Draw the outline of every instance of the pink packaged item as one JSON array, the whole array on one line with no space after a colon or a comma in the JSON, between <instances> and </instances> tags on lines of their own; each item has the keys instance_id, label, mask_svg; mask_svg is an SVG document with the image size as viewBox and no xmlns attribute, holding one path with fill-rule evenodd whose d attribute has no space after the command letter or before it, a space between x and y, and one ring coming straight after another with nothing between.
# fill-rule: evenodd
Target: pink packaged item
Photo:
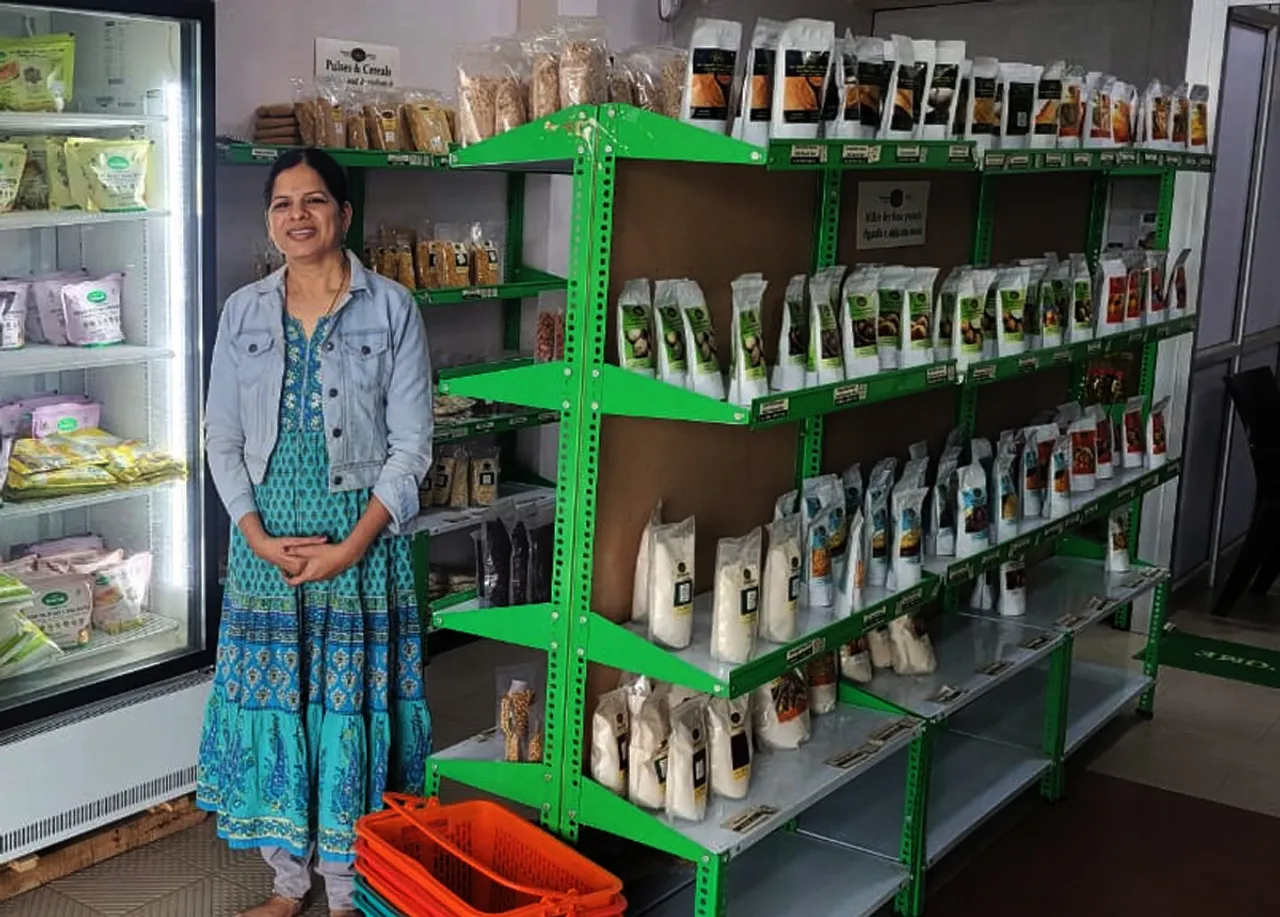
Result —
<instances>
[{"instance_id":1,"label":"pink packaged item","mask_svg":"<svg viewBox=\"0 0 1280 917\"><path fill-rule=\"evenodd\" d=\"M148 551L134 555L118 565L101 568L93 577L93 626L109 634L117 634L141 626L152 567L152 556Z\"/></svg>"},{"instance_id":2,"label":"pink packaged item","mask_svg":"<svg viewBox=\"0 0 1280 917\"><path fill-rule=\"evenodd\" d=\"M95 550L39 557L38 561L40 570L58 574L69 574L90 575L96 573L104 567L120 564L124 559L124 552L120 550L108 552Z\"/></svg>"},{"instance_id":3,"label":"pink packaged item","mask_svg":"<svg viewBox=\"0 0 1280 917\"><path fill-rule=\"evenodd\" d=\"M22 410L21 401L10 401L0 405L0 436L13 437L18 436Z\"/></svg>"},{"instance_id":4,"label":"pink packaged item","mask_svg":"<svg viewBox=\"0 0 1280 917\"><path fill-rule=\"evenodd\" d=\"M26 344L26 326L31 285L29 282L10 281L0 281L0 351L21 348Z\"/></svg>"},{"instance_id":5,"label":"pink packaged item","mask_svg":"<svg viewBox=\"0 0 1280 917\"><path fill-rule=\"evenodd\" d=\"M85 534L23 545L14 545L10 556L19 557L29 556L46 557L79 552L103 551L105 547L101 535Z\"/></svg>"},{"instance_id":6,"label":"pink packaged item","mask_svg":"<svg viewBox=\"0 0 1280 917\"><path fill-rule=\"evenodd\" d=\"M61 649L73 649L87 644L91 637L91 624L94 610L92 581L90 577L79 575L62 575L42 576L23 577L22 582L34 591L31 606L26 612L30 620L38 627Z\"/></svg>"},{"instance_id":7,"label":"pink packaged item","mask_svg":"<svg viewBox=\"0 0 1280 917\"><path fill-rule=\"evenodd\" d=\"M32 415L37 408L57 404L76 403L85 404L89 403L89 399L82 395L65 395L53 393L31 396L17 401L18 411L18 422L17 437L29 437L33 436L32 425Z\"/></svg>"},{"instance_id":8,"label":"pink packaged item","mask_svg":"<svg viewBox=\"0 0 1280 917\"><path fill-rule=\"evenodd\" d=\"M61 298L66 326L66 336L69 343L78 346L103 346L123 342L122 307L123 274L113 273L100 278L64 285L61 289Z\"/></svg>"},{"instance_id":9,"label":"pink packaged item","mask_svg":"<svg viewBox=\"0 0 1280 917\"><path fill-rule=\"evenodd\" d=\"M83 278L86 275L82 272L64 272L32 279L32 304L38 317L38 335L33 333L29 322L27 338L33 342L61 345L67 345L65 314L62 307L61 290L64 285Z\"/></svg>"},{"instance_id":10,"label":"pink packaged item","mask_svg":"<svg viewBox=\"0 0 1280 917\"><path fill-rule=\"evenodd\" d=\"M5 573L22 579L25 575L34 575L37 567L37 558L34 556L28 556L0 564L0 573Z\"/></svg>"},{"instance_id":11,"label":"pink packaged item","mask_svg":"<svg viewBox=\"0 0 1280 917\"><path fill-rule=\"evenodd\" d=\"M31 426L32 436L37 439L44 439L57 434L64 434L83 429L98 427L101 417L101 404L96 402L82 401L65 401L59 403L44 405L31 410Z\"/></svg>"}]
</instances>

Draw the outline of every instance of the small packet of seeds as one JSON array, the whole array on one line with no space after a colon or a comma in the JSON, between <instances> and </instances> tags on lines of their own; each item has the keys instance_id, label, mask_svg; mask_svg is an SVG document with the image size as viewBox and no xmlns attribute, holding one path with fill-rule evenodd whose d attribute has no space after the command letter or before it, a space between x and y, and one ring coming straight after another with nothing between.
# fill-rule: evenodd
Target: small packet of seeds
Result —
<instances>
[{"instance_id":1,"label":"small packet of seeds","mask_svg":"<svg viewBox=\"0 0 1280 917\"><path fill-rule=\"evenodd\" d=\"M657 352L657 379L681 387L688 387L688 337L678 292L680 280L660 280L655 283L654 300L655 323L659 336L659 344Z\"/></svg>"},{"instance_id":2,"label":"small packet of seeds","mask_svg":"<svg viewBox=\"0 0 1280 917\"><path fill-rule=\"evenodd\" d=\"M471 505L481 507L492 506L497 497L499 478L499 450L495 448L475 450L469 459L470 483L470 497Z\"/></svg>"},{"instance_id":3,"label":"small packet of seeds","mask_svg":"<svg viewBox=\"0 0 1280 917\"><path fill-rule=\"evenodd\" d=\"M792 391L804 388L809 341L809 311L806 301L807 275L800 274L792 277L788 283L784 296L783 316L777 351L778 361L772 376L772 390L777 391Z\"/></svg>"},{"instance_id":4,"label":"small packet of seeds","mask_svg":"<svg viewBox=\"0 0 1280 917\"><path fill-rule=\"evenodd\" d=\"M726 396L724 378L720 368L714 329L701 287L694 281L684 280L677 283L676 294L684 320L686 338L690 345L692 359L689 365L688 382L691 390L723 402Z\"/></svg>"},{"instance_id":5,"label":"small packet of seeds","mask_svg":"<svg viewBox=\"0 0 1280 917\"><path fill-rule=\"evenodd\" d=\"M840 319L845 379L855 379L876 374L880 371L877 330L879 269L860 266L846 279L841 298Z\"/></svg>"},{"instance_id":6,"label":"small packet of seeds","mask_svg":"<svg viewBox=\"0 0 1280 917\"><path fill-rule=\"evenodd\" d=\"M731 392L735 395L731 400L736 404L750 406L754 400L768 393L768 368L764 351L761 317L767 282L758 275L744 275L731 283L733 314L731 336L732 355L731 366Z\"/></svg>"},{"instance_id":7,"label":"small packet of seeds","mask_svg":"<svg viewBox=\"0 0 1280 917\"><path fill-rule=\"evenodd\" d=\"M619 364L623 368L653 379L656 373L655 366L653 315L650 294L650 282L645 277L626 281L617 301L617 341Z\"/></svg>"},{"instance_id":8,"label":"small packet of seeds","mask_svg":"<svg viewBox=\"0 0 1280 917\"><path fill-rule=\"evenodd\" d=\"M908 287L904 316L906 329L902 335L900 362L903 367L923 366L934 362L933 339L933 320L934 304L933 289L939 269L931 267L915 268Z\"/></svg>"}]
</instances>

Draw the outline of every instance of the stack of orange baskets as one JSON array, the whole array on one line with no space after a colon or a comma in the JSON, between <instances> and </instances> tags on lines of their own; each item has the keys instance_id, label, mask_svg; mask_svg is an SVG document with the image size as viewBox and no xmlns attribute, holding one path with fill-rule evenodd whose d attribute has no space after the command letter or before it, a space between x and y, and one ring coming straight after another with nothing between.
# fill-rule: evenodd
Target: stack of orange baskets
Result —
<instances>
[{"instance_id":1,"label":"stack of orange baskets","mask_svg":"<svg viewBox=\"0 0 1280 917\"><path fill-rule=\"evenodd\" d=\"M388 809L362 818L357 826L356 869L359 878L357 901L370 917L617 917L626 913L621 881L569 847L497 804L482 800L442 806L438 801L387 793L384 799Z\"/></svg>"}]
</instances>

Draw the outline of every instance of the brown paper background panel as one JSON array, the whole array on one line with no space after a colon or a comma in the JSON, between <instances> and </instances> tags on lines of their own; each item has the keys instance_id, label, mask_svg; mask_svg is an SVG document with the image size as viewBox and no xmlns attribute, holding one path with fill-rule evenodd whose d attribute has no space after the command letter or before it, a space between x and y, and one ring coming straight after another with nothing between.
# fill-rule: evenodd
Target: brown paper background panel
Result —
<instances>
[{"instance_id":1,"label":"brown paper background panel","mask_svg":"<svg viewBox=\"0 0 1280 917\"><path fill-rule=\"evenodd\" d=\"M1070 368L1063 367L1043 372L1007 380L983 387L979 390L975 428L977 434L995 441L1001 431L1028 426L1037 414L1069 400Z\"/></svg>"},{"instance_id":2,"label":"brown paper background panel","mask_svg":"<svg viewBox=\"0 0 1280 917\"><path fill-rule=\"evenodd\" d=\"M744 273L761 272L768 282L762 318L768 358L775 362L785 288L790 277L811 270L818 178L811 172L768 172L757 167L627 160L617 162L610 274L608 360L617 363L615 303L625 281L639 276L651 279L689 278L700 283L712 315L721 366L727 370L730 358L731 282Z\"/></svg>"},{"instance_id":3,"label":"brown paper background panel","mask_svg":"<svg viewBox=\"0 0 1280 917\"><path fill-rule=\"evenodd\" d=\"M861 463L864 479L876 462L884 458L895 457L905 463L911 443L927 440L935 466L946 438L954 425L957 404L955 387L947 387L908 398L880 403L850 411L830 415L825 419L822 468L825 473L839 474L854 463Z\"/></svg>"},{"instance_id":4,"label":"brown paper background panel","mask_svg":"<svg viewBox=\"0 0 1280 917\"><path fill-rule=\"evenodd\" d=\"M992 265L1024 258L1038 258L1051 251L1062 257L1074 252L1083 252L1087 241L1093 174L1086 172L1057 174L1006 175L995 178L995 211L991 255Z\"/></svg>"},{"instance_id":5,"label":"brown paper background panel","mask_svg":"<svg viewBox=\"0 0 1280 917\"><path fill-rule=\"evenodd\" d=\"M603 420L595 537L592 609L613 621L624 622L630 618L635 562L641 532L657 499L664 500L663 521L674 522L694 515L697 527L696 592L712 589L716 544L720 538L741 536L771 521L776 498L794 487L798 427L792 424L755 432L743 428L660 420L608 417Z\"/></svg>"},{"instance_id":6,"label":"brown paper background panel","mask_svg":"<svg viewBox=\"0 0 1280 917\"><path fill-rule=\"evenodd\" d=\"M851 172L844 174L838 240L838 262L853 267L861 263L897 264L914 267L931 266L940 268L939 284L953 266L971 263L978 190L978 178L970 173L920 172L901 170L866 176L865 181L930 181L925 244L897 248L857 249L857 227L859 174Z\"/></svg>"}]
</instances>

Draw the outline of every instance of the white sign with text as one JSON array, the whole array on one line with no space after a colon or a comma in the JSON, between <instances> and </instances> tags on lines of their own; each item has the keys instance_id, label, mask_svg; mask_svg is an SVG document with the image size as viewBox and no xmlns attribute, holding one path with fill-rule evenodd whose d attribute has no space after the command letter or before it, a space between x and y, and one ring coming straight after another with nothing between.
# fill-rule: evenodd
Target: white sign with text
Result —
<instances>
[{"instance_id":1,"label":"white sign with text","mask_svg":"<svg viewBox=\"0 0 1280 917\"><path fill-rule=\"evenodd\" d=\"M930 183L926 181L912 182L858 182L857 249L879 249L925 245Z\"/></svg>"},{"instance_id":2,"label":"white sign with text","mask_svg":"<svg viewBox=\"0 0 1280 917\"><path fill-rule=\"evenodd\" d=\"M392 89L401 83L400 48L342 39L315 38L315 77L317 81L338 81L347 88L382 89Z\"/></svg>"}]
</instances>

